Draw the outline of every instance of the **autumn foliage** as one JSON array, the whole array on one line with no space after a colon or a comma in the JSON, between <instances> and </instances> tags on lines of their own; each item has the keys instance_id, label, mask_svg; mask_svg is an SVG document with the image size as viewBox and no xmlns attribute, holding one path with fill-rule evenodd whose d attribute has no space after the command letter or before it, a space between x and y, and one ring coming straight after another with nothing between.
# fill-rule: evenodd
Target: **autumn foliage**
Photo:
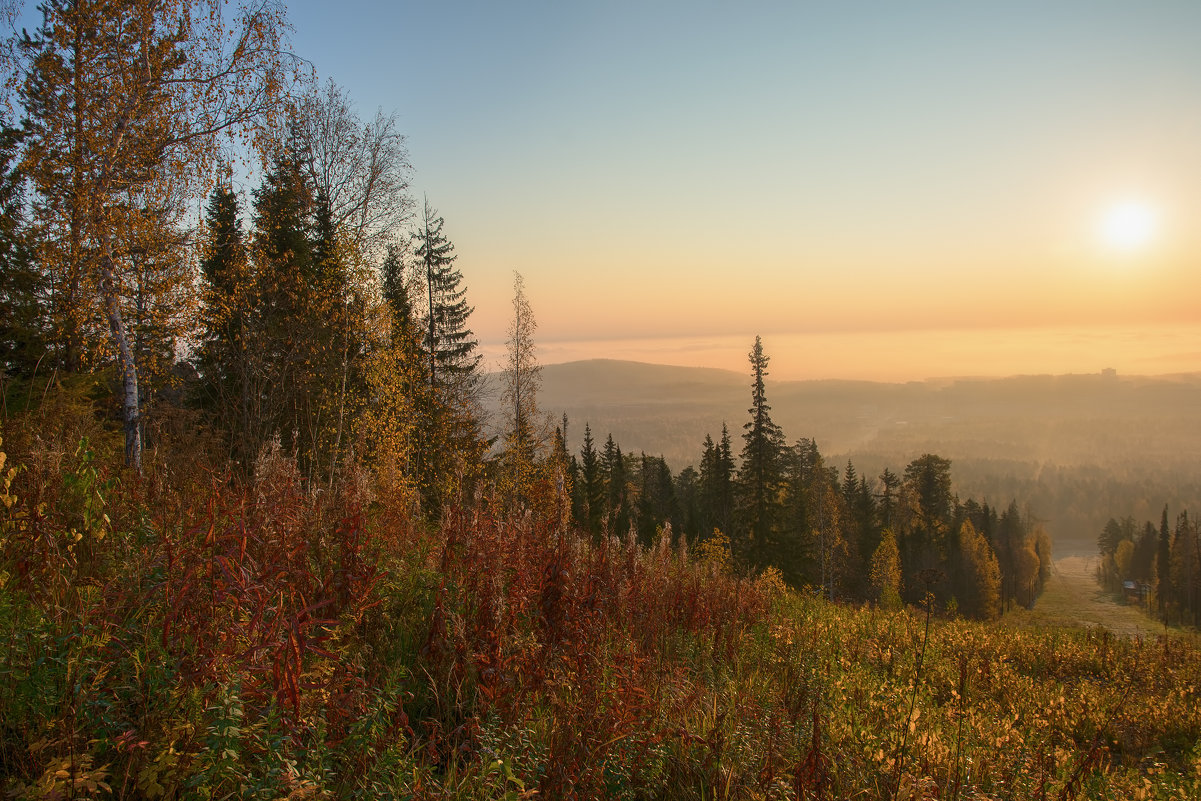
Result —
<instances>
[{"instance_id":1,"label":"autumn foliage","mask_svg":"<svg viewBox=\"0 0 1201 801\"><path fill-rule=\"evenodd\" d=\"M1013 502L1005 512L953 494L949 460L926 453L876 485L848 464L840 479L809 438L789 446L768 413L762 341L752 349L752 406L739 465L729 429L706 439L699 469L672 474L663 457L623 452L611 435L596 449L586 420L579 463L568 453L567 417L555 433L538 409L534 314L517 276L502 432L490 430L483 409L488 381L448 226L429 204L408 233L408 158L393 116L362 123L337 87L286 98L291 67L280 5L182 0L156 3L47 0L38 34L22 41L24 131L0 126L0 443L0 794L7 798L470 799L1196 798L1201 791L1201 653L1186 637L1123 641L1102 630L1008 630L1004 610L1033 603L1051 566L1050 541ZM1185 524L1158 572L1167 612L1200 609L1188 577L1197 531ZM261 183L244 211L215 135L239 130L261 148ZM185 233L185 211L215 181L198 238ZM28 178L33 220L24 222L20 187ZM1134 566L1133 542L1110 561Z\"/></svg>"},{"instance_id":2,"label":"autumn foliage","mask_svg":"<svg viewBox=\"0 0 1201 801\"><path fill-rule=\"evenodd\" d=\"M1199 790L1201 658L1187 640L1126 641L1097 630L1033 632L939 618L923 606L899 611L841 606L787 591L774 570L757 577L737 576L722 538L704 542L694 557L662 529L648 548L625 536L580 537L554 506L568 502L548 480L541 512L514 512L484 492L451 505L436 528L424 528L376 497L349 472L333 492L309 490L291 458L274 445L262 449L250 481L206 468L199 458L172 471L157 463L142 477L119 471L121 441L109 433L67 452L37 449L27 431L11 425L2 526L0 622L7 634L0 656L0 766L7 794L24 798L106 797L707 798L975 797L979 798L1190 797Z\"/></svg>"}]
</instances>

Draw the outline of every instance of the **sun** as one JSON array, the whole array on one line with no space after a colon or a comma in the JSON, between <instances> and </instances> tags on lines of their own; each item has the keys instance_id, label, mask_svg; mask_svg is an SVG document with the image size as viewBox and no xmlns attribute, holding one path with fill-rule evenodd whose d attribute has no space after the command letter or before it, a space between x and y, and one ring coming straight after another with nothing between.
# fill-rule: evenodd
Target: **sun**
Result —
<instances>
[{"instance_id":1,"label":"sun","mask_svg":"<svg viewBox=\"0 0 1201 801\"><path fill-rule=\"evenodd\" d=\"M1098 224L1098 233L1102 242L1111 249L1128 253L1143 250L1155 240L1159 226L1159 215L1157 209L1149 203L1139 200L1127 200L1113 204L1105 210Z\"/></svg>"}]
</instances>

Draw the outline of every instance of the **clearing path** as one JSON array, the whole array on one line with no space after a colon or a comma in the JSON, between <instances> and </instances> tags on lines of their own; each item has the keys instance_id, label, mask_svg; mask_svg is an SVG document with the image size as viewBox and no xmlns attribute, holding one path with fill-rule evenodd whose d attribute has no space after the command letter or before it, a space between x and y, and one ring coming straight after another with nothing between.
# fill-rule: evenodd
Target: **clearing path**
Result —
<instances>
[{"instance_id":1,"label":"clearing path","mask_svg":"<svg viewBox=\"0 0 1201 801\"><path fill-rule=\"evenodd\" d=\"M1163 633L1164 629L1136 606L1123 604L1101 588L1096 580L1097 557L1073 556L1055 560L1053 572L1033 609L1024 613L1022 623L1034 626L1066 626L1089 627L1102 626L1117 635L1151 637Z\"/></svg>"}]
</instances>

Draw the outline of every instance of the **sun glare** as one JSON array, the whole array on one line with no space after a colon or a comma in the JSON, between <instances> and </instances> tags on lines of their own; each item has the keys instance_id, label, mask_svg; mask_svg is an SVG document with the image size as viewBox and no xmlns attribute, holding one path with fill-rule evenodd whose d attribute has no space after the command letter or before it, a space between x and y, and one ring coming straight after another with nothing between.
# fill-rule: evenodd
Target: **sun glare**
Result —
<instances>
[{"instance_id":1,"label":"sun glare","mask_svg":"<svg viewBox=\"0 0 1201 801\"><path fill-rule=\"evenodd\" d=\"M1131 252L1143 249L1153 241L1158 230L1159 216L1155 208L1143 201L1124 201L1113 205L1106 210L1100 221L1098 228L1101 240L1108 248L1124 252Z\"/></svg>"}]
</instances>

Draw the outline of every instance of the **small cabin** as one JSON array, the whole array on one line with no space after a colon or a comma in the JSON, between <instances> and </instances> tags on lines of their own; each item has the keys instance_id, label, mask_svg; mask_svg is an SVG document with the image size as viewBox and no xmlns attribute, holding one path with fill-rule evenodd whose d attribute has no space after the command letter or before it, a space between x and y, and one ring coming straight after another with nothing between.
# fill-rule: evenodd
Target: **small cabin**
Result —
<instances>
[{"instance_id":1,"label":"small cabin","mask_svg":"<svg viewBox=\"0 0 1201 801\"><path fill-rule=\"evenodd\" d=\"M1131 581L1128 580L1123 582L1123 595L1126 603L1142 604L1146 603L1150 596L1152 587L1149 583Z\"/></svg>"}]
</instances>

